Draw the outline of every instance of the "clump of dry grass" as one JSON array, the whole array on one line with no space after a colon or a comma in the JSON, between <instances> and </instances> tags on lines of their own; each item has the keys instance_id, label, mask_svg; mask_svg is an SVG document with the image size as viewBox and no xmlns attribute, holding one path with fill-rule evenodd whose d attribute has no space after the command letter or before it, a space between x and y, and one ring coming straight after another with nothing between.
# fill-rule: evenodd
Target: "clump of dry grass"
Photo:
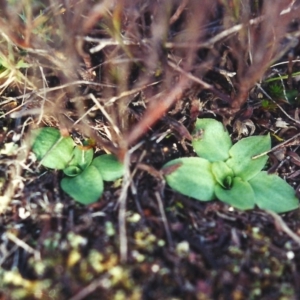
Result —
<instances>
[{"instance_id":1,"label":"clump of dry grass","mask_svg":"<svg viewBox=\"0 0 300 300\"><path fill-rule=\"evenodd\" d=\"M289 0L272 2L264 1L205 1L171 0L159 2L131 0L113 1L67 1L63 4L59 1L1 1L0 23L1 33L0 57L2 68L0 75L1 85L3 118L13 118L17 124L23 124L22 133L26 132L28 126L58 126L63 134L77 133L93 139L98 147L117 155L122 160L127 152L159 120L172 108L177 112L184 109L189 125L200 113L200 103L197 99L203 90L209 91L221 106L215 108L216 113L235 116L247 101L249 92L264 75L270 64L285 54L294 46L298 31L291 29L290 24L295 22L299 9L298 2ZM179 135L183 138L189 138L187 131L181 128ZM14 176L22 176L19 170Z\"/></svg>"},{"instance_id":2,"label":"clump of dry grass","mask_svg":"<svg viewBox=\"0 0 300 300\"><path fill-rule=\"evenodd\" d=\"M163 220L155 241L167 232L165 258L171 253L180 262L183 258L175 253L171 232L181 237L181 222L177 215L182 211L174 206L170 216L178 221L172 229L164 209L163 184L160 172L155 169L168 159L169 151L175 144L181 156L189 152L189 132L198 116L213 114L227 123L235 121L239 137L248 125L254 132L255 126L247 114L251 114L251 109L247 110L248 100L261 101L252 90L264 77L270 65L283 56L289 56L288 77L293 69L293 50L298 43L299 29L299 1L291 0L272 1L230 0L167 0L163 1L139 0L85 0L41 0L0 0L0 140L3 145L0 149L0 183L3 194L0 198L0 212L7 211L0 224L14 224L17 235L9 233L1 236L5 241L6 257L0 259L3 266L5 258L10 258L15 245L24 251L24 259L37 268L41 254L51 256L50 262L44 261L44 272L36 282L43 284L34 291L31 280L24 279L19 273L7 272L10 281L7 286L18 286L20 293L26 291L32 300L48 293L47 267L54 275L53 291L78 299L88 297L101 286L103 274L128 258L128 243L134 248L141 239L141 245L149 235L150 242L142 249L148 256L153 236L143 222L134 221L134 217L148 213L150 218ZM111 188L93 208L76 206L72 201L62 201L59 186L59 174L52 172L47 179L41 176L28 146L27 139L31 129L40 126L56 126L65 134L71 134L78 144L85 138L91 138L99 151L112 152L126 163L127 171L121 186ZM183 217L193 222L186 227L200 226L212 230L206 219L209 213L195 206L197 212L193 214L194 205L189 204ZM88 253L91 244L94 252L102 250L107 257L95 272L90 270L94 263L94 255L90 261L81 258L83 248ZM61 267L67 256L66 281L76 277L66 293L57 275L57 266ZM130 287L141 298L143 289L134 283L125 271L125 281L116 284L130 295ZM133 214L131 225L126 214L128 193L135 199L138 214ZM72 246L68 233L84 234L84 246ZM113 240L113 235L106 227L108 223L113 228L113 221L119 221L119 239ZM202 246L189 237L188 243L196 248L204 269ZM221 211L218 221L225 224L226 218L231 221L235 219ZM61 245L61 254L56 256L57 249L47 248L48 242ZM232 235L233 244L239 244L238 236L230 229L227 236ZM102 286L110 299L116 290ZM143 264L136 260L139 270L151 266L152 262ZM147 182L145 190L139 184L150 180L156 183L155 189ZM42 230L32 235L31 222ZM187 258L185 278L193 262ZM14 263L8 259L5 265L9 270ZM33 181L35 190L24 187ZM213 268L215 259L207 258ZM148 268L141 272L148 278ZM161 156L156 162L157 147ZM39 249L33 249L36 242L38 238ZM257 231L253 230L254 240L257 240ZM168 147L158 146L162 140ZM115 253L117 246L120 250L120 257ZM111 204L111 199L116 200L114 209ZM235 260L235 264L240 261L240 253ZM237 212L235 220L242 220ZM77 274L77 265L83 268ZM150 210L155 207L155 217ZM13 278L21 280L16 285ZM15 205L8 205L13 198ZM152 201L152 207L144 204ZM237 119L242 113L244 120ZM117 207L120 215L114 214ZM55 236L59 228L61 235ZM38 288L42 292L36 297ZM170 141L167 137L174 135Z\"/></svg>"},{"instance_id":3,"label":"clump of dry grass","mask_svg":"<svg viewBox=\"0 0 300 300\"><path fill-rule=\"evenodd\" d=\"M203 89L208 91L221 100L222 106L217 112L233 116L247 101L249 91L263 76L269 65L293 47L298 33L290 30L289 26L296 19L299 8L297 2L288 0L275 2L261 1L203 1L173 0L158 2L131 0L115 1L67 1L64 5L58 1L24 1L1 1L0 24L2 42L0 46L2 110L2 118L15 119L18 124L23 124L22 134L26 131L26 127L46 125L58 126L64 134L79 132L86 137L94 139L98 147L114 153L123 159L128 149L132 146L160 119L173 107L178 111L187 105L193 113L189 116L190 122L201 113L197 99ZM20 177L22 168L17 167L13 177ZM11 198L16 187L14 186L7 195ZM182 138L188 138L188 134L181 130ZM227 83L222 86L219 82L222 77ZM213 71L218 77L210 76Z\"/></svg>"},{"instance_id":4,"label":"clump of dry grass","mask_svg":"<svg viewBox=\"0 0 300 300\"><path fill-rule=\"evenodd\" d=\"M2 118L14 118L17 124L23 124L23 133L27 126L39 126L43 124L59 127L64 134L77 132L95 140L98 147L114 153L122 160L129 148L135 144L147 131L173 107L178 112L188 105L193 112L189 123L200 114L199 101L195 101L203 90L207 90L220 100L221 106L216 108L215 112L232 116L240 110L247 101L249 91L264 75L270 64L288 52L297 42L298 31L292 31L290 26L296 19L299 9L297 1L280 1L272 3L265 1L201 1L175 1L151 2L127 0L119 1L69 1L64 4L54 1L1 1L0 21L2 42L0 46L2 108ZM187 132L181 129L180 133L188 137ZM20 171L13 176L21 176Z\"/></svg>"}]
</instances>

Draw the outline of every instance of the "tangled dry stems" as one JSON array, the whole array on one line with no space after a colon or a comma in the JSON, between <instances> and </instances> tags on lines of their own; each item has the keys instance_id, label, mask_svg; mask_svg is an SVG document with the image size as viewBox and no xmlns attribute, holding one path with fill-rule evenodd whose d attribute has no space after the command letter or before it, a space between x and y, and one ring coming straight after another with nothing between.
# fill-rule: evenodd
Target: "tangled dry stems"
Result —
<instances>
[{"instance_id":1,"label":"tangled dry stems","mask_svg":"<svg viewBox=\"0 0 300 300\"><path fill-rule=\"evenodd\" d=\"M269 66L295 46L299 32L291 27L299 12L299 4L295 1L242 1L234 3L230 1L207 1L185 0L181 1L171 0L161 2L132 0L114 1L70 1L63 5L58 1L24 1L12 4L6 1L0 1L1 11L0 24L3 43L0 47L1 65L9 71L7 77L3 77L0 86L4 101L1 105L5 111L1 117L12 118L23 123L21 141L29 127L47 125L59 127L63 134L77 133L95 140L97 147L116 154L121 160L129 160L128 151L173 107L182 107L186 101L191 105L204 89L210 92L223 103L222 111L233 118L248 100L250 91L264 75ZM6 188L2 209L6 207L17 191L22 189L22 172L29 148L25 152L20 150L16 161L9 169L10 182ZM126 206L126 192L130 183L130 161L127 161L127 176L119 199L120 207L120 231L125 230L124 217ZM223 86L214 82L208 72L215 72L228 83ZM126 260L126 241L121 242L121 257ZM22 59L29 65L20 69L14 66ZM196 116L200 108L196 106ZM126 237L126 231L121 236Z\"/></svg>"}]
</instances>

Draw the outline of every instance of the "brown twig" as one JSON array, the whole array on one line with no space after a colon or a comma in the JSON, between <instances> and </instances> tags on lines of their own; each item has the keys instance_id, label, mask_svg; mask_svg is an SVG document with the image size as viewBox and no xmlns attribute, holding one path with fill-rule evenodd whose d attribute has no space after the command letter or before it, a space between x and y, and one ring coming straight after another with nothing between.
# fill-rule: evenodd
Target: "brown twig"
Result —
<instances>
[{"instance_id":1,"label":"brown twig","mask_svg":"<svg viewBox=\"0 0 300 300\"><path fill-rule=\"evenodd\" d=\"M218 97L227 103L231 103L232 102L231 98L219 91L214 88L215 87L209 84L197 77L188 72L185 71L181 68L172 62L170 61L168 61L168 65L172 67L174 69L179 72L183 75L202 86L204 90L205 89L209 90L213 93Z\"/></svg>"},{"instance_id":2,"label":"brown twig","mask_svg":"<svg viewBox=\"0 0 300 300\"><path fill-rule=\"evenodd\" d=\"M121 192L118 201L119 208L118 215L119 234L120 242L120 258L121 262L125 263L127 262L128 250L127 240L126 219L126 206L127 192L131 182L130 169L129 170L130 160L130 154L128 151L125 155L123 163L124 163L125 169L125 173L123 177L123 180Z\"/></svg>"},{"instance_id":3,"label":"brown twig","mask_svg":"<svg viewBox=\"0 0 300 300\"><path fill-rule=\"evenodd\" d=\"M166 234L167 239L169 247L171 247L173 246L173 242L169 226L165 212L163 204L160 193L157 190L155 193L155 196L157 200L161 217L164 227Z\"/></svg>"},{"instance_id":4,"label":"brown twig","mask_svg":"<svg viewBox=\"0 0 300 300\"><path fill-rule=\"evenodd\" d=\"M180 4L176 11L175 12L172 16L169 21L170 26L171 25L177 21L187 5L189 0L183 0Z\"/></svg>"},{"instance_id":5,"label":"brown twig","mask_svg":"<svg viewBox=\"0 0 300 300\"><path fill-rule=\"evenodd\" d=\"M271 211L265 210L267 213L273 217L275 225L278 229L284 232L298 244L300 245L300 237L291 230L279 215Z\"/></svg>"},{"instance_id":6,"label":"brown twig","mask_svg":"<svg viewBox=\"0 0 300 300\"><path fill-rule=\"evenodd\" d=\"M149 100L150 104L143 117L139 123L131 130L126 139L126 144L131 145L139 139L144 133L148 131L149 128L163 116L173 103L175 103L182 95L184 91L188 85L189 80L185 77L181 78L175 87L166 93L162 93L156 98Z\"/></svg>"}]
</instances>

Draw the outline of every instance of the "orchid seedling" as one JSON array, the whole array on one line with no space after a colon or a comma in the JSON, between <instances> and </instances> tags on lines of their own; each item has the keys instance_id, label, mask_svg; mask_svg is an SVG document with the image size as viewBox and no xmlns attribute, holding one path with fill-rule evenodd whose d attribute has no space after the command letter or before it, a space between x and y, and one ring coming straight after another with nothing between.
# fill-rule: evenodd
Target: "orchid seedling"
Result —
<instances>
[{"instance_id":1,"label":"orchid seedling","mask_svg":"<svg viewBox=\"0 0 300 300\"><path fill-rule=\"evenodd\" d=\"M270 135L258 136L252 136L242 139L233 145L229 134L224 128L223 124L213 119L198 119L192 134L192 144L198 157L192 157L180 158L170 161L163 166L162 171L169 186L177 192L201 201L209 201L214 199L218 199L236 208L243 210L252 209L257 205L259 208L269 210L278 213L284 213L298 208L299 204L294 190L285 180L274 174L269 174L263 169L267 162L269 156L266 154L271 148L271 142Z\"/></svg>"},{"instance_id":2,"label":"orchid seedling","mask_svg":"<svg viewBox=\"0 0 300 300\"><path fill-rule=\"evenodd\" d=\"M113 155L105 154L94 158L94 152L93 148L83 147L76 145L70 136L66 137L61 136L60 131L51 127L42 128L34 130L32 134L32 150L35 154L41 165L51 169L62 170L65 175L61 182L61 188L75 200L80 203L87 205L96 202L102 195L104 188L104 181L114 181L122 176L124 172L124 167Z\"/></svg>"}]
</instances>

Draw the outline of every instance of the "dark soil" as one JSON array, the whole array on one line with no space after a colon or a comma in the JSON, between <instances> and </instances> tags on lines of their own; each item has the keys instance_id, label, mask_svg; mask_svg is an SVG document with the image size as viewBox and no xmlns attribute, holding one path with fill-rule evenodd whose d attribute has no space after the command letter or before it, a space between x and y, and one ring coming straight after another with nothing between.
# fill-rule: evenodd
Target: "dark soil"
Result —
<instances>
[{"instance_id":1,"label":"dark soil","mask_svg":"<svg viewBox=\"0 0 300 300\"><path fill-rule=\"evenodd\" d=\"M157 2L136 1L133 11L131 1L124 1L120 24L123 38L130 38L135 41L128 47L113 44L96 53L88 52L99 42L83 40L84 53L73 49L68 43L79 35L92 37L98 40L112 38L108 34L114 20L118 20L118 7L111 8L112 16L101 23L84 21L92 20L94 1L88 1L88 8L72 6L61 19L69 26L68 39L44 44L36 37L32 37L32 45L18 44L12 32L6 30L15 51L28 51L23 59L35 65L27 70L31 78L40 78L39 67L43 68L48 87L43 86L41 79L35 79L36 87L45 89L45 95L38 89L31 90L23 83L13 84L5 90L1 104L0 135L1 148L0 174L3 206L0 218L0 299L67 299L71 300L112 299L155 299L240 300L244 299L283 300L300 299L300 209L282 215L260 210L240 211L218 201L202 202L183 196L171 190L165 183L159 170L170 159L195 155L188 137L197 118L216 118L226 126L234 142L245 136L271 134L273 148L266 169L271 173L277 173L295 188L296 195L300 195L299 78L295 75L299 70L299 20L292 14L289 22L281 19L284 30L272 27L279 41L272 54L265 45L270 42L266 25L255 25L252 34L257 40L257 49L252 49L243 39L242 34L229 35L208 47L193 48L192 44L208 42L220 33L242 22L242 11L234 22L228 5L235 5L230 1L204 1L205 13L210 12L202 21L201 34L185 39L183 32L190 29L189 18L196 22L193 10L197 5L192 1L171 1L171 16L179 15L178 19L168 25L166 40L171 43L190 43L191 47L161 46L162 41L154 34L164 23L164 18L160 15L167 12ZM54 126L69 133L78 142L88 137L94 139L96 155L110 151L122 159L128 150L130 154L130 181L127 189L121 181L106 184L104 193L97 203L87 206L79 205L60 189L61 172L47 169L39 165L27 147L30 129L41 126ZM39 47L62 52L67 59L63 62L67 69L60 69L56 55L51 59L38 53ZM253 19L264 14L265 1L257 1L256 5L249 3L247 18ZM101 109L91 109L95 104L90 95L97 97L123 135L118 136ZM167 105L167 99L172 91L182 84L182 91ZM122 61L130 58L139 62L121 65L118 75L114 68ZM72 29L71 20L81 21L83 31ZM3 9L1 20L6 24L11 16ZM288 34L296 36L296 42L289 47ZM237 73L232 77L225 76L220 70ZM77 122L89 109L91 113L81 122ZM211 87L202 86L195 78L201 79ZM115 101L109 106L108 101L123 94ZM266 53L264 59L257 58L259 53ZM14 144L18 146L9 152L8 147ZM176 10L185 3L185 7L181 12ZM296 1L293 5L295 11L299 10ZM91 19L80 19L81 14Z\"/></svg>"}]
</instances>

